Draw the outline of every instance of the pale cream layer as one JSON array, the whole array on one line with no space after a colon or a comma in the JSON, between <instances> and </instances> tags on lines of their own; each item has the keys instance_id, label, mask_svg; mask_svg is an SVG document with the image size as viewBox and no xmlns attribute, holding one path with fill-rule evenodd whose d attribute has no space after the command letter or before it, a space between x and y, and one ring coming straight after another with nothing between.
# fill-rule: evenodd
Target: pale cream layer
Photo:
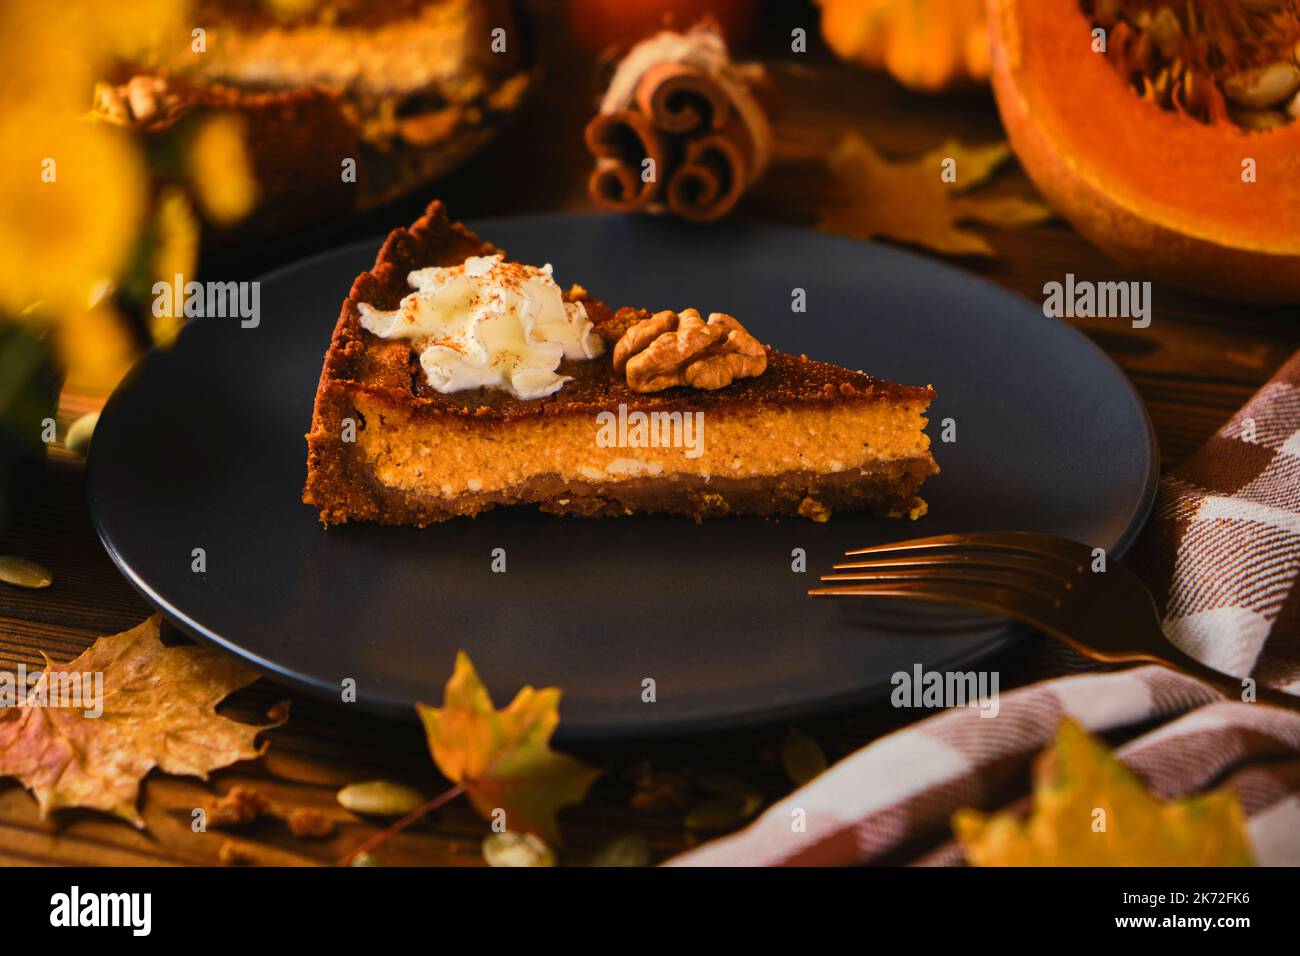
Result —
<instances>
[{"instance_id":1,"label":"pale cream layer","mask_svg":"<svg viewBox=\"0 0 1300 956\"><path fill-rule=\"evenodd\" d=\"M801 470L833 473L929 453L923 403L818 409L792 408L736 411L715 418L704 412L702 454L691 458L682 447L602 447L598 442L600 427L595 415L490 422L446 416L434 421L414 421L406 414L361 401L357 406L367 425L356 434L357 447L382 485L452 498L467 492L498 492L539 475L557 475L564 479L610 482L666 474L745 478Z\"/></svg>"}]
</instances>

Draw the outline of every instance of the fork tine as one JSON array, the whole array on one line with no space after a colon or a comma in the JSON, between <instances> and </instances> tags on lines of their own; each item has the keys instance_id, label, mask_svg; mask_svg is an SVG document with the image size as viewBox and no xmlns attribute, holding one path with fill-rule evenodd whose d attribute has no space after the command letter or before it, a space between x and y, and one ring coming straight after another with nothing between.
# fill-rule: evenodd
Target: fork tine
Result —
<instances>
[{"instance_id":1,"label":"fork tine","mask_svg":"<svg viewBox=\"0 0 1300 956\"><path fill-rule=\"evenodd\" d=\"M831 583L860 583L869 584L912 583L937 587L976 585L1000 588L1017 592L1044 602L1052 609L1059 609L1066 585L1055 591L1041 585L1041 579L1032 579L1018 571L1003 573L996 571L969 572L963 569L948 569L933 567L919 567L896 569L885 568L820 576L821 581Z\"/></svg>"},{"instance_id":2,"label":"fork tine","mask_svg":"<svg viewBox=\"0 0 1300 956\"><path fill-rule=\"evenodd\" d=\"M1037 539L1050 539L1050 536L1029 532L966 532L927 536L862 548L850 553L888 550L899 547L920 546L957 546L972 543L996 543L1007 544L1019 547L1033 547Z\"/></svg>"},{"instance_id":3,"label":"fork tine","mask_svg":"<svg viewBox=\"0 0 1300 956\"><path fill-rule=\"evenodd\" d=\"M1073 587L1073 576L1064 572L1059 562L1029 555L991 553L971 554L949 553L923 553L898 557L887 557L861 561L839 562L832 566L834 570L934 569L942 568L965 571L988 570L1014 572L1045 579L1069 589Z\"/></svg>"},{"instance_id":4,"label":"fork tine","mask_svg":"<svg viewBox=\"0 0 1300 956\"><path fill-rule=\"evenodd\" d=\"M971 608L1015 619L1041 630L1057 632L1051 622L1051 609L1023 592L985 586L972 587L954 583L945 583L938 587L916 582L883 582L879 583L845 584L807 590L808 596L816 598L873 598L906 599Z\"/></svg>"},{"instance_id":5,"label":"fork tine","mask_svg":"<svg viewBox=\"0 0 1300 956\"><path fill-rule=\"evenodd\" d=\"M1086 554L1090 555L1090 550L1084 545L1051 536L1028 532L983 532L977 533L942 535L894 542L846 551L846 556L869 555L917 555L939 551L1013 553L1047 559L1066 564L1080 570Z\"/></svg>"}]
</instances>

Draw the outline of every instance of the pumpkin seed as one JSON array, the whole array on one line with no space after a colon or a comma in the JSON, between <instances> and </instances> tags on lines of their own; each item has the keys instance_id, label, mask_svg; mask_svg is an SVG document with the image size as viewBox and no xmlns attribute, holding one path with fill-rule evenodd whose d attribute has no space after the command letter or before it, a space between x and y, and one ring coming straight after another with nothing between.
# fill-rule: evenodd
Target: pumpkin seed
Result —
<instances>
[{"instance_id":1,"label":"pumpkin seed","mask_svg":"<svg viewBox=\"0 0 1300 956\"><path fill-rule=\"evenodd\" d=\"M648 842L643 836L632 834L616 838L605 845L593 858L590 865L594 867L640 867L649 866L651 859L651 850Z\"/></svg>"},{"instance_id":2,"label":"pumpkin seed","mask_svg":"<svg viewBox=\"0 0 1300 956\"><path fill-rule=\"evenodd\" d=\"M1120 5L1119 0L1095 0L1093 8L1093 18L1097 25L1107 29L1113 26L1118 22L1120 14Z\"/></svg>"},{"instance_id":3,"label":"pumpkin seed","mask_svg":"<svg viewBox=\"0 0 1300 956\"><path fill-rule=\"evenodd\" d=\"M696 805L685 815L684 824L690 830L717 830L728 829L739 824L747 818L742 801L731 797L719 796L709 798Z\"/></svg>"},{"instance_id":4,"label":"pumpkin seed","mask_svg":"<svg viewBox=\"0 0 1300 956\"><path fill-rule=\"evenodd\" d=\"M1227 77L1223 82L1223 92L1231 100L1240 106L1255 109L1267 108L1286 100L1300 89L1300 66L1293 62L1278 61Z\"/></svg>"},{"instance_id":5,"label":"pumpkin seed","mask_svg":"<svg viewBox=\"0 0 1300 956\"><path fill-rule=\"evenodd\" d=\"M1162 6L1157 10L1150 23L1148 29L1157 48L1165 59L1173 59L1178 52L1182 39L1182 27L1176 15L1168 6Z\"/></svg>"},{"instance_id":6,"label":"pumpkin seed","mask_svg":"<svg viewBox=\"0 0 1300 956\"><path fill-rule=\"evenodd\" d=\"M784 769L793 782L799 785L805 784L823 772L827 766L826 757L820 746L811 738L797 729L792 728L786 735L782 744L781 757Z\"/></svg>"},{"instance_id":7,"label":"pumpkin seed","mask_svg":"<svg viewBox=\"0 0 1300 956\"><path fill-rule=\"evenodd\" d=\"M1281 15L1291 0L1237 0L1245 9L1246 17L1212 19L1210 33L1204 29L1195 4L1170 2L1149 5L1118 0L1091 0L1092 22L1108 31L1113 45L1108 53L1122 75L1130 78L1135 92L1150 103L1207 125L1227 119L1246 129L1273 129L1295 118L1287 104L1300 88L1300 43L1293 38L1293 21ZM1277 59L1225 77L1222 64L1234 60L1234 51L1262 49L1277 48ZM1245 116L1238 122L1237 113L1272 108L1281 110L1282 124L1276 116Z\"/></svg>"},{"instance_id":8,"label":"pumpkin seed","mask_svg":"<svg viewBox=\"0 0 1300 956\"><path fill-rule=\"evenodd\" d=\"M734 775L722 773L704 773L697 776L697 782L700 788L710 794L730 798L740 803L744 818L751 815L762 805L762 794L747 782Z\"/></svg>"},{"instance_id":9,"label":"pumpkin seed","mask_svg":"<svg viewBox=\"0 0 1300 956\"><path fill-rule=\"evenodd\" d=\"M1300 119L1300 92L1298 92L1287 105L1286 111L1289 116L1294 119Z\"/></svg>"},{"instance_id":10,"label":"pumpkin seed","mask_svg":"<svg viewBox=\"0 0 1300 956\"><path fill-rule=\"evenodd\" d=\"M1206 107L1202 99L1202 85L1197 82L1195 74L1189 71L1184 73L1183 77L1180 102L1187 109L1200 112Z\"/></svg>"},{"instance_id":11,"label":"pumpkin seed","mask_svg":"<svg viewBox=\"0 0 1300 956\"><path fill-rule=\"evenodd\" d=\"M0 581L20 587L35 589L48 587L52 582L52 573L39 564L28 559L12 555L0 555Z\"/></svg>"},{"instance_id":12,"label":"pumpkin seed","mask_svg":"<svg viewBox=\"0 0 1300 956\"><path fill-rule=\"evenodd\" d=\"M506 831L487 835L482 844L482 853L486 862L492 867L553 867L556 863L554 852L535 834Z\"/></svg>"},{"instance_id":13,"label":"pumpkin seed","mask_svg":"<svg viewBox=\"0 0 1300 956\"><path fill-rule=\"evenodd\" d=\"M94 430L99 418L99 413L93 412L82 416L75 420L69 428L64 439L64 446L71 452L84 455L88 450Z\"/></svg>"},{"instance_id":14,"label":"pumpkin seed","mask_svg":"<svg viewBox=\"0 0 1300 956\"><path fill-rule=\"evenodd\" d=\"M342 788L337 795L337 800L345 809L361 815L381 817L401 817L427 802L424 795L414 788L386 780L375 780L353 784Z\"/></svg>"},{"instance_id":15,"label":"pumpkin seed","mask_svg":"<svg viewBox=\"0 0 1300 956\"><path fill-rule=\"evenodd\" d=\"M1171 73L1170 68L1166 67L1160 70L1155 79L1151 85L1154 96L1163 106L1169 102L1169 97L1171 78Z\"/></svg>"},{"instance_id":16,"label":"pumpkin seed","mask_svg":"<svg viewBox=\"0 0 1300 956\"><path fill-rule=\"evenodd\" d=\"M701 790L712 795L695 806L685 815L684 824L689 830L716 830L730 828L751 817L762 804L762 794L746 781L732 774L710 772L697 775L696 781Z\"/></svg>"},{"instance_id":17,"label":"pumpkin seed","mask_svg":"<svg viewBox=\"0 0 1300 956\"><path fill-rule=\"evenodd\" d=\"M1288 124L1287 115L1277 110L1266 110L1236 110L1231 112L1231 117L1236 124L1248 130L1257 131L1267 131L1279 128Z\"/></svg>"},{"instance_id":18,"label":"pumpkin seed","mask_svg":"<svg viewBox=\"0 0 1300 956\"><path fill-rule=\"evenodd\" d=\"M363 852L355 857L349 865L353 867L378 867L382 866L374 856L367 852Z\"/></svg>"}]
</instances>

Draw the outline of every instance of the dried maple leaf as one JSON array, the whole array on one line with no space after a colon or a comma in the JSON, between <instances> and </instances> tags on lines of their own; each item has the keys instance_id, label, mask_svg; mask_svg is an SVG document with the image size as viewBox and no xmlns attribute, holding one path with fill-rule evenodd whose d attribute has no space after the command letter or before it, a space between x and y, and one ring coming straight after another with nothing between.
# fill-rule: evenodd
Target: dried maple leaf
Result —
<instances>
[{"instance_id":1,"label":"dried maple leaf","mask_svg":"<svg viewBox=\"0 0 1300 956\"><path fill-rule=\"evenodd\" d=\"M981 866L1150 866L1251 865L1251 853L1241 809L1234 792L1224 791L1167 801L1154 796L1107 748L1070 719L1060 725L1053 746L1040 755L1034 767L1033 811L1025 821L1008 812L989 816L969 809L956 812L952 826L970 864Z\"/></svg>"},{"instance_id":2,"label":"dried maple leaf","mask_svg":"<svg viewBox=\"0 0 1300 956\"><path fill-rule=\"evenodd\" d=\"M463 786L473 807L487 819L498 809L503 810L509 830L535 833L554 845L560 842L555 816L560 807L582 800L591 784L601 772L570 756L550 750L549 741L558 723L559 689L523 687L505 710L496 710L487 691L465 652L458 653L453 675L447 683L441 709L416 704L434 761L446 779Z\"/></svg>"},{"instance_id":3,"label":"dried maple leaf","mask_svg":"<svg viewBox=\"0 0 1300 956\"><path fill-rule=\"evenodd\" d=\"M62 807L87 807L110 812L141 828L145 824L136 807L140 781L154 766L168 773L206 777L208 771L260 755L266 747L253 744L257 735L268 726L249 725L217 715L214 708L225 696L257 680L257 672L210 648L191 646L164 647L159 638L160 619L156 614L136 627L116 635L103 637L69 664L48 661L35 686L19 694L18 706L0 709L0 776L16 777L37 797L42 817ZM31 706L27 703L54 697L53 688L69 685L73 674L103 675L96 708L87 706L88 688L75 707ZM103 708L100 716L87 716L87 712Z\"/></svg>"},{"instance_id":4,"label":"dried maple leaf","mask_svg":"<svg viewBox=\"0 0 1300 956\"><path fill-rule=\"evenodd\" d=\"M822 208L818 223L820 229L867 239L880 236L922 246L947 255L994 255L992 247L977 233L958 227L959 222L975 222L999 226L1022 226L1045 221L1052 213L1037 200L1011 196L971 196L968 192L988 179L1010 155L1010 149L1002 143L981 147L968 147L950 139L939 148L911 161L889 162L856 134L848 133L830 155L829 164L834 184L829 202ZM944 181L945 168L952 170L953 182Z\"/></svg>"}]
</instances>

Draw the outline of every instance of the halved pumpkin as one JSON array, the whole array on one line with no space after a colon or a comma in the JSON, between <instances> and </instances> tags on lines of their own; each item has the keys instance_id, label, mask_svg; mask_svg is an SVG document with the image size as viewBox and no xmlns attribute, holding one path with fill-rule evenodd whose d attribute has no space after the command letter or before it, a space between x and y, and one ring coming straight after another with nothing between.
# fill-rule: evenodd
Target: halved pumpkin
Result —
<instances>
[{"instance_id":1,"label":"halved pumpkin","mask_svg":"<svg viewBox=\"0 0 1300 956\"><path fill-rule=\"evenodd\" d=\"M1205 123L1143 99L1107 56L1093 51L1093 24L1077 0L988 0L994 90L1010 143L1029 175L1059 213L1120 264L1142 270L1147 276L1219 297L1258 302L1300 301L1300 121L1266 131L1251 131L1229 122ZM1211 4L1233 0L1202 0Z\"/></svg>"}]
</instances>

